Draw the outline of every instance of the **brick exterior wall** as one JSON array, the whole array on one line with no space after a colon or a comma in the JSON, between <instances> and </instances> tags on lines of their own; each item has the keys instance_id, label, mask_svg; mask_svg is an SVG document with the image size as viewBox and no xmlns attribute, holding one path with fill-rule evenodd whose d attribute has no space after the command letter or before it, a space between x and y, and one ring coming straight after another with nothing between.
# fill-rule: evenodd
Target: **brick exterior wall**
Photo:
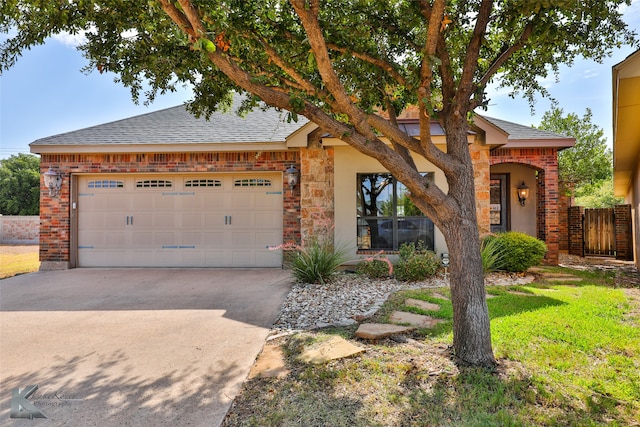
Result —
<instances>
[{"instance_id":1,"label":"brick exterior wall","mask_svg":"<svg viewBox=\"0 0 640 427\"><path fill-rule=\"evenodd\" d=\"M584 227L583 223L584 207L578 206L573 206L568 209L569 233L569 254L584 257Z\"/></svg>"},{"instance_id":2,"label":"brick exterior wall","mask_svg":"<svg viewBox=\"0 0 640 427\"><path fill-rule=\"evenodd\" d=\"M39 240L39 232L40 220L39 216L6 216L0 215L0 243L7 244L37 244Z\"/></svg>"},{"instance_id":3,"label":"brick exterior wall","mask_svg":"<svg viewBox=\"0 0 640 427\"><path fill-rule=\"evenodd\" d=\"M570 194L571 190L565 187L562 182L559 185L559 196L558 207L559 223L559 250L562 252L568 252L569 248L569 217L568 210L573 204L573 198Z\"/></svg>"},{"instance_id":4,"label":"brick exterior wall","mask_svg":"<svg viewBox=\"0 0 640 427\"><path fill-rule=\"evenodd\" d=\"M331 146L325 149L321 145L318 132L317 137L310 136L309 148L300 149L301 179L300 187L301 195L300 224L302 244L307 245L312 238L329 239L333 244L333 228L335 223L334 188L334 150Z\"/></svg>"},{"instance_id":5,"label":"brick exterior wall","mask_svg":"<svg viewBox=\"0 0 640 427\"><path fill-rule=\"evenodd\" d=\"M631 205L627 204L625 205L617 205L614 207L615 229L616 259L620 260L633 261L634 257L633 252L632 217Z\"/></svg>"},{"instance_id":6,"label":"brick exterior wall","mask_svg":"<svg viewBox=\"0 0 640 427\"><path fill-rule=\"evenodd\" d=\"M557 148L502 148L491 151L490 164L494 165L506 163L512 163L525 165L538 171L538 182L536 187L537 195L537 222L536 226L538 238L545 241L548 249L545 259L547 263L554 265L558 264L559 244L559 206L558 175Z\"/></svg>"},{"instance_id":7,"label":"brick exterior wall","mask_svg":"<svg viewBox=\"0 0 640 427\"><path fill-rule=\"evenodd\" d=\"M59 197L50 197L41 179L40 212L40 251L41 269L61 269L69 267L71 242L70 197L70 178L72 174L81 173L166 173L201 172L277 171L283 172L292 165L300 171L299 151L272 152L212 153L147 153L115 154L42 154L41 159L41 177L50 165L64 176ZM283 241L300 243L300 184L292 192L283 181Z\"/></svg>"}]
</instances>

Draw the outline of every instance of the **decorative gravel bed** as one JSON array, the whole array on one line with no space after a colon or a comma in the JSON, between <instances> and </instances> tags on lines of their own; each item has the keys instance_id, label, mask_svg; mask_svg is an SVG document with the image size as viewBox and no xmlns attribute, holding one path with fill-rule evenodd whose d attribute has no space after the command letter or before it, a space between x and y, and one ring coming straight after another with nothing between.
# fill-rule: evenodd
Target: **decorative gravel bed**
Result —
<instances>
[{"instance_id":1,"label":"decorative gravel bed","mask_svg":"<svg viewBox=\"0 0 640 427\"><path fill-rule=\"evenodd\" d=\"M368 317L374 314L393 292L410 289L436 288L449 287L449 280L441 274L422 282L407 283L398 281L394 279L372 280L364 276L351 273L343 273L336 276L335 280L326 284L306 284L298 283L293 285L282 306L273 327L275 333L294 330L306 330L332 326L345 326L356 323L360 317ZM526 276L515 274L491 274L485 280L486 285L505 285L529 283L533 280L533 276Z\"/></svg>"}]
</instances>

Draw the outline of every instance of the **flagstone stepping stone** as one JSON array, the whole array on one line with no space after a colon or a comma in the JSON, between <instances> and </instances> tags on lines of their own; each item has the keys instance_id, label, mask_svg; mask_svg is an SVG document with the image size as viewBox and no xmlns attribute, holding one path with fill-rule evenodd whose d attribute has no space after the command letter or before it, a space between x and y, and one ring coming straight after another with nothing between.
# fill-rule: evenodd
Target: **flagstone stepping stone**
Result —
<instances>
[{"instance_id":1,"label":"flagstone stepping stone","mask_svg":"<svg viewBox=\"0 0 640 427\"><path fill-rule=\"evenodd\" d=\"M433 293L430 295L434 298L445 300L449 300L449 298L441 294L437 293Z\"/></svg>"},{"instance_id":2,"label":"flagstone stepping stone","mask_svg":"<svg viewBox=\"0 0 640 427\"><path fill-rule=\"evenodd\" d=\"M485 298L488 299L495 298L496 296L491 294L487 294L489 293L485 294Z\"/></svg>"},{"instance_id":3,"label":"flagstone stepping stone","mask_svg":"<svg viewBox=\"0 0 640 427\"><path fill-rule=\"evenodd\" d=\"M327 340L317 343L315 343L306 348L298 357L299 360L306 363L317 364L325 363L332 360L344 358L359 354L365 351L364 348L357 346L338 336L333 336Z\"/></svg>"},{"instance_id":4,"label":"flagstone stepping stone","mask_svg":"<svg viewBox=\"0 0 640 427\"><path fill-rule=\"evenodd\" d=\"M407 306L419 308L423 310L430 311L437 311L440 309L440 305L421 300L409 298L405 300L404 304Z\"/></svg>"},{"instance_id":5,"label":"flagstone stepping stone","mask_svg":"<svg viewBox=\"0 0 640 427\"><path fill-rule=\"evenodd\" d=\"M284 378L291 372L286 368L284 356L281 346L273 343L267 343L258 357L255 364L251 369L248 377L249 379L258 378Z\"/></svg>"},{"instance_id":6,"label":"flagstone stepping stone","mask_svg":"<svg viewBox=\"0 0 640 427\"><path fill-rule=\"evenodd\" d=\"M410 332L415 328L390 324L368 323L365 324L361 324L355 334L359 338L374 340L380 340L391 336L409 332Z\"/></svg>"},{"instance_id":7,"label":"flagstone stepping stone","mask_svg":"<svg viewBox=\"0 0 640 427\"><path fill-rule=\"evenodd\" d=\"M443 320L433 318L429 316L405 312L399 311L394 311L391 315L389 319L391 322L401 324L408 324L412 326L421 327L425 327L429 328L434 326L439 323L443 323Z\"/></svg>"}]
</instances>

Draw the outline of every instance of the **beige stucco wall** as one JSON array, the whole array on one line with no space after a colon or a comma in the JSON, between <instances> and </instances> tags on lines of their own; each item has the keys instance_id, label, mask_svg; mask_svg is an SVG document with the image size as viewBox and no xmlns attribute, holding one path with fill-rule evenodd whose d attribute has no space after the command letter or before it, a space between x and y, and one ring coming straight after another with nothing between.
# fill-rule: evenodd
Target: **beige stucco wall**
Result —
<instances>
[{"instance_id":1,"label":"beige stucco wall","mask_svg":"<svg viewBox=\"0 0 640 427\"><path fill-rule=\"evenodd\" d=\"M535 237L536 235L536 208L537 204L536 187L536 171L525 166L514 164L499 164L491 167L491 173L510 173L509 194L509 200L511 220L511 230L525 233ZM517 187L524 181L530 187L529 196L524 207L520 205L517 195Z\"/></svg>"},{"instance_id":2,"label":"beige stucco wall","mask_svg":"<svg viewBox=\"0 0 640 427\"><path fill-rule=\"evenodd\" d=\"M638 254L640 254L640 162L636 162L635 169L632 179L632 184L629 188L629 190L625 198L625 203L631 204L632 210L632 222L634 259L636 264L640 269L640 260L638 260Z\"/></svg>"},{"instance_id":3,"label":"beige stucco wall","mask_svg":"<svg viewBox=\"0 0 640 427\"><path fill-rule=\"evenodd\" d=\"M335 202L335 241L337 246L346 245L348 252L349 259L354 260L367 257L368 255L357 255L357 238L356 217L357 211L356 204L357 178L356 173L373 173L387 171L377 160L360 153L348 146L335 146L335 188L334 192ZM435 182L438 186L446 191L448 187L443 172L419 156L415 156L418 169L422 172L435 172ZM437 253L448 252L442 233L435 227L435 235L434 248Z\"/></svg>"}]
</instances>

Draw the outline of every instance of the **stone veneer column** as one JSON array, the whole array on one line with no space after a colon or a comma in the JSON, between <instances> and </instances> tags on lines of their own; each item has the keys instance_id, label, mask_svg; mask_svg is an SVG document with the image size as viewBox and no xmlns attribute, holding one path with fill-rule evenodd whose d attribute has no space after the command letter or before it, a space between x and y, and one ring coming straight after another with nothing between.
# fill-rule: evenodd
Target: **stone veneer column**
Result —
<instances>
[{"instance_id":1,"label":"stone veneer column","mask_svg":"<svg viewBox=\"0 0 640 427\"><path fill-rule=\"evenodd\" d=\"M490 154L489 147L483 144L477 139L469 148L471 157L474 167L474 174L476 205L478 227L480 235L490 233Z\"/></svg>"},{"instance_id":2,"label":"stone veneer column","mask_svg":"<svg viewBox=\"0 0 640 427\"><path fill-rule=\"evenodd\" d=\"M310 138L309 147L300 149L301 177L300 181L301 197L300 203L301 207L301 218L300 223L302 243L304 247L314 238L328 238L333 244L335 219L334 196L334 148L322 148L319 138Z\"/></svg>"}]
</instances>

